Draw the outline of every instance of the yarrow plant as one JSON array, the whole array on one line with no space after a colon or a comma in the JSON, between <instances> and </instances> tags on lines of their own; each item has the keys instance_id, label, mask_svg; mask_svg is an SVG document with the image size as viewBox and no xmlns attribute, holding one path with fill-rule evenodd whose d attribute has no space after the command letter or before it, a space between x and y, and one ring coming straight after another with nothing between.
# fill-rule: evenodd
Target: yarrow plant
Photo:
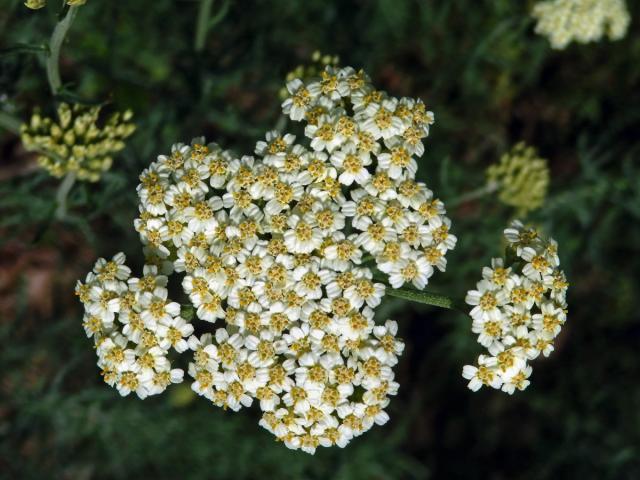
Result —
<instances>
[{"instance_id":1,"label":"yarrow plant","mask_svg":"<svg viewBox=\"0 0 640 480\"><path fill-rule=\"evenodd\" d=\"M597 41L606 36L613 41L625 37L630 21L630 16L624 0L549 0L537 3L533 8L532 15L537 21L535 32L547 36L553 49L564 49L571 42L587 43Z\"/></svg>"},{"instance_id":2,"label":"yarrow plant","mask_svg":"<svg viewBox=\"0 0 640 480\"><path fill-rule=\"evenodd\" d=\"M103 172L111 167L114 154L125 148L125 141L135 130L135 125L130 122L133 114L129 109L122 113L117 112L100 122L101 106L89 107L79 103L71 105L63 102L57 107L57 119L40 116L40 109L36 108L29 122L20 124L19 120L10 118L8 122L13 130L20 134L25 149L39 154L38 163L54 177L65 177L57 189L55 218L64 221L67 217L67 198L76 180L98 182ZM86 4L86 0L67 0L62 3L59 13L59 19L54 28L47 47L37 49L44 52L47 81L54 97L65 93L60 72L60 53L66 37L81 6ZM28 8L37 9L46 7L46 0L27 0L25 4Z\"/></svg>"},{"instance_id":3,"label":"yarrow plant","mask_svg":"<svg viewBox=\"0 0 640 480\"><path fill-rule=\"evenodd\" d=\"M548 356L554 350L553 343L566 319L567 312L566 293L568 286L564 272L560 270L557 243L552 239L546 240L534 229L525 228L518 220L503 232L508 243L507 259L495 258L482 271L482 278L474 289L467 292L466 303L471 305L472 331L478 335L478 342L488 350L488 355L480 355L476 366L468 365L463 368L463 377L469 380L469 388L475 391L486 385L512 394L516 389L523 390L528 386L532 369L529 363L540 355Z\"/></svg>"},{"instance_id":4,"label":"yarrow plant","mask_svg":"<svg viewBox=\"0 0 640 480\"><path fill-rule=\"evenodd\" d=\"M447 252L457 244L443 205L423 183L415 181L417 162L434 116L419 99L395 98L374 88L364 72L328 66L312 81L292 80L287 84L288 96L281 108L293 122L305 122L305 142L297 142L294 134L271 131L256 145L255 156L239 157L199 138L187 145L177 144L142 173L138 189L140 214L134 223L143 244L146 260L142 278L132 277L122 253L107 261L101 258L76 291L85 308L84 326L88 336L93 338L104 380L124 395L134 392L141 398L163 392L169 384L183 381L184 371L173 367L178 354L191 355L188 370L193 390L216 405L236 411L257 403L263 414L259 423L289 447L313 453L318 446L345 446L350 440L389 418L385 410L399 386L392 370L404 348L395 321L374 322L375 311L386 291L408 285L423 290L436 270L445 271ZM184 307L168 298L170 275L181 274L181 286L191 305ZM206 331L209 324L217 324L210 332L196 333L196 328Z\"/></svg>"}]
</instances>

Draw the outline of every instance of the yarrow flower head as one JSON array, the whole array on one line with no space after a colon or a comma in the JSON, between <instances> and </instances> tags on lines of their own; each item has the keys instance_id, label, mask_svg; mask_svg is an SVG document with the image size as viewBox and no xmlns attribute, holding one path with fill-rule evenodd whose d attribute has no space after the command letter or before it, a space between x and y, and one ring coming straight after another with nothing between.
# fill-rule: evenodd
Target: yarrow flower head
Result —
<instances>
[{"instance_id":1,"label":"yarrow flower head","mask_svg":"<svg viewBox=\"0 0 640 480\"><path fill-rule=\"evenodd\" d=\"M480 355L477 364L464 366L462 376L469 380L469 388L475 391L486 385L512 394L516 389L523 390L529 385L529 377L532 370L529 362L541 355L547 356L554 350L553 341L558 336L567 316L566 293L568 286L564 273L559 267L557 243L552 239L544 240L535 229L526 228L519 221L515 221L503 232L507 241L508 262L501 258L493 259L490 266L483 268L482 277L475 289L467 292L466 303L473 307L470 313L473 320L472 331L478 335L478 342L488 350L488 355Z\"/></svg>"},{"instance_id":2,"label":"yarrow flower head","mask_svg":"<svg viewBox=\"0 0 640 480\"><path fill-rule=\"evenodd\" d=\"M537 21L535 32L547 36L553 49L564 49L572 41L587 43L600 40L604 36L608 36L612 40L617 40L625 37L630 21L630 16L624 0L549 0L537 3L534 7L532 15Z\"/></svg>"},{"instance_id":3,"label":"yarrow flower head","mask_svg":"<svg viewBox=\"0 0 640 480\"><path fill-rule=\"evenodd\" d=\"M504 204L517 208L519 214L523 215L542 206L546 196L549 184L549 169L546 160L538 156L535 148L528 146L521 142L514 146L512 150L501 157L500 161L487 169L487 179L490 186L494 186L498 191L499 198Z\"/></svg>"},{"instance_id":4,"label":"yarrow flower head","mask_svg":"<svg viewBox=\"0 0 640 480\"><path fill-rule=\"evenodd\" d=\"M389 418L386 408L399 387L392 371L405 346L397 337L398 326L395 321L375 322L374 314L385 292L385 279L395 287L408 283L422 289L436 270L446 270L446 253L457 244L443 205L424 184L415 180L417 162L434 116L420 100L395 98L374 89L364 72L328 66L315 80L290 80L282 111L294 121L304 121L306 141L298 142L293 134L272 131L256 144L255 156L237 156L199 138L187 145L179 143L140 174L140 216L133 222L144 246L147 264L142 278L131 278L120 254L110 262L101 260L76 290L86 308L85 330L96 339L99 362L106 380L125 394L134 391L143 398L182 378L167 358L188 349L192 356L188 369L194 391L218 406L236 411L257 403L263 414L259 423L289 447L313 453L318 446L344 445L376 424L384 424ZM204 332L195 332L178 307L167 299L167 275L181 273L183 289ZM375 279L370 265L376 265L385 278ZM152 370L142 368L141 357L154 362ZM161 387L149 380L159 372L163 374Z\"/></svg>"},{"instance_id":5,"label":"yarrow flower head","mask_svg":"<svg viewBox=\"0 0 640 480\"><path fill-rule=\"evenodd\" d=\"M58 120L41 116L38 112L32 116L29 123L22 126L21 131L22 141L26 149L40 153L38 163L52 175L59 178L69 173L74 173L78 179L93 182L98 181L102 173L110 168L113 162L113 155L126 147L124 142L135 130L135 125L131 123L132 111L116 112L99 124L101 107L86 107L78 105L71 106L62 102L57 110Z\"/></svg>"}]
</instances>

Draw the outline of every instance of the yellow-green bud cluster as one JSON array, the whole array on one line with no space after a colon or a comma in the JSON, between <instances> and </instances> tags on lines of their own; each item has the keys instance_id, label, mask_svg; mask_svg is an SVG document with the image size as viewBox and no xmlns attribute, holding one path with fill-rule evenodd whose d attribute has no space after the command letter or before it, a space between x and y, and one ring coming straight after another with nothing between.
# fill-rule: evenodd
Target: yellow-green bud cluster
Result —
<instances>
[{"instance_id":1,"label":"yellow-green bud cluster","mask_svg":"<svg viewBox=\"0 0 640 480\"><path fill-rule=\"evenodd\" d=\"M550 0L541 2L535 5L532 14L537 21L535 32L548 37L553 49L563 49L572 41L586 43L600 40L604 35L613 40L617 40L625 36L630 20L630 16L624 0Z\"/></svg>"},{"instance_id":2,"label":"yellow-green bud cluster","mask_svg":"<svg viewBox=\"0 0 640 480\"><path fill-rule=\"evenodd\" d=\"M26 0L24 5L28 8L35 10L42 8L46 6L46 0ZM86 4L86 0L67 0L66 3L70 6L80 6Z\"/></svg>"},{"instance_id":3,"label":"yellow-green bud cluster","mask_svg":"<svg viewBox=\"0 0 640 480\"><path fill-rule=\"evenodd\" d=\"M114 154L125 147L124 140L134 132L136 126L130 122L133 113L129 110L123 113L117 112L108 117L103 124L98 125L101 107L88 107L77 105L71 106L63 102L58 109L58 121L51 118L43 117L38 113L34 113L28 124L24 124L21 129L22 142L27 150L39 152L38 163L56 177L61 177L70 172L75 173L78 179L93 182L98 181L102 173L111 167Z\"/></svg>"},{"instance_id":4,"label":"yellow-green bud cluster","mask_svg":"<svg viewBox=\"0 0 640 480\"><path fill-rule=\"evenodd\" d=\"M300 64L286 75L286 81L287 83L295 79L299 79L306 81L314 77L318 77L323 70L328 66L337 66L339 63L339 56L324 54L317 50L310 56L311 63L307 64ZM282 101L290 95L285 86L279 92L279 96Z\"/></svg>"},{"instance_id":5,"label":"yellow-green bud cluster","mask_svg":"<svg viewBox=\"0 0 640 480\"><path fill-rule=\"evenodd\" d=\"M516 208L522 213L539 208L543 203L549 186L549 168L545 159L538 157L536 149L521 142L514 146L510 152L504 154L498 163L491 166L487 169L487 176L489 185L495 185L498 191L498 197L505 204Z\"/></svg>"}]
</instances>

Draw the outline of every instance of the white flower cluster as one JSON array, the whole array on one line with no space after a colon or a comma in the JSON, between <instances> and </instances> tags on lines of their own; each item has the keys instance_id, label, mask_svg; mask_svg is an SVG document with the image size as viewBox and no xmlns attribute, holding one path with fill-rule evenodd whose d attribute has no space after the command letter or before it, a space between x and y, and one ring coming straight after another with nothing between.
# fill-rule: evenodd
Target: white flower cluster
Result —
<instances>
[{"instance_id":1,"label":"white flower cluster","mask_svg":"<svg viewBox=\"0 0 640 480\"><path fill-rule=\"evenodd\" d=\"M180 305L167 299L167 276L159 274L156 266L145 266L143 278L130 277L131 270L124 263L126 259L124 254L119 253L110 261L100 258L87 276L85 283L77 282L76 293L85 307L83 324L88 337L93 337L98 357L98 363L106 383L117 388L123 397L134 391L140 398L163 392L169 384L182 382L184 372L180 369L172 369L167 355L171 349L183 353L188 347L186 340L193 332L193 326L180 317Z\"/></svg>"},{"instance_id":2,"label":"white flower cluster","mask_svg":"<svg viewBox=\"0 0 640 480\"><path fill-rule=\"evenodd\" d=\"M307 146L295 142L295 135L270 132L256 145L255 156L238 157L198 138L191 145L175 144L170 155L160 157L142 173L139 187L140 215L134 224L145 247L148 274L155 277L155 289L135 290L142 280L123 283L129 272L118 266L119 287L108 289L101 279L102 261L78 293L87 300L87 316L99 319L101 328L111 329L113 313L120 311L120 322L126 325L131 311L139 315L142 328L152 332L157 341L157 356L163 358L167 348L194 351L189 368L193 390L221 407L238 410L257 401L263 413L260 424L288 446L313 453L318 446L345 446L352 438L389 419L385 409L398 388L392 369L405 346L396 338L397 323L374 324L374 310L385 293L385 284L374 281L369 264L375 264L395 288L407 283L423 289L436 268L446 269L445 253L456 245L443 205L424 184L415 181L416 159L424 153L423 140L434 117L419 100L393 98L373 88L365 74L349 68L338 69L328 66L316 81L289 81L282 111L295 121L306 120ZM184 274L182 285L201 321L223 324L213 332L190 336L192 327L180 319L177 306L166 301L166 276L173 271ZM140 371L139 385L147 385L144 369L130 366L148 351L127 351L124 340L111 341L122 349L126 367L103 360L102 347L98 349L101 364L116 372ZM122 292L131 297L132 308L123 308ZM166 360L160 360L159 371L167 371ZM162 316L146 312L156 305ZM120 372L109 379L122 384ZM108 291L103 302L99 288ZM172 327L181 334L165 332Z\"/></svg>"},{"instance_id":3,"label":"white flower cluster","mask_svg":"<svg viewBox=\"0 0 640 480\"><path fill-rule=\"evenodd\" d=\"M489 355L479 355L477 366L466 365L463 369L463 377L469 380L469 388L475 392L484 385L499 389L511 394L517 389L524 390L530 383L528 379L532 369L527 363L542 354L546 357L553 351L553 343L566 319L567 312L566 293L568 286L565 275L559 268L557 244L553 239L545 240L533 229L527 229L517 220L503 232L508 243L508 251L512 252L515 260L507 267L501 258L492 259L491 267L485 267L482 272L482 280L478 282L476 289L467 293L466 302L474 307L470 313L473 320L472 331L478 334L478 342L488 349Z\"/></svg>"},{"instance_id":4,"label":"white flower cluster","mask_svg":"<svg viewBox=\"0 0 640 480\"><path fill-rule=\"evenodd\" d=\"M624 38L630 22L630 16L624 0L549 0L540 2L533 7L532 15L537 21L535 32L547 36L553 49L564 49L572 41L587 43L600 40L606 34L612 41Z\"/></svg>"}]
</instances>

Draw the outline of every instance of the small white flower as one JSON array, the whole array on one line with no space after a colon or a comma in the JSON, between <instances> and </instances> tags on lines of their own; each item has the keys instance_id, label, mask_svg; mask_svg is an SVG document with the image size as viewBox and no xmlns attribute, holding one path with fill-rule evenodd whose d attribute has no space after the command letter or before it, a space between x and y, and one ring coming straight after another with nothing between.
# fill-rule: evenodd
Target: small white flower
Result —
<instances>
[{"instance_id":1,"label":"small white flower","mask_svg":"<svg viewBox=\"0 0 640 480\"><path fill-rule=\"evenodd\" d=\"M531 366L525 366L525 367L506 378L503 377L504 381L501 390L509 394L514 394L515 389L522 390L526 389L530 382L528 379L532 372Z\"/></svg>"},{"instance_id":2,"label":"small white flower","mask_svg":"<svg viewBox=\"0 0 640 480\"><path fill-rule=\"evenodd\" d=\"M425 258L421 256L416 258L404 258L398 261L392 268L389 273L389 282L393 288L399 288L406 283L411 283L417 289L422 291L428 283L428 279L432 276L434 271L432 266L427 262Z\"/></svg>"},{"instance_id":3,"label":"small white flower","mask_svg":"<svg viewBox=\"0 0 640 480\"><path fill-rule=\"evenodd\" d=\"M288 221L288 225L289 229L284 233L284 241L287 248L290 252L303 254L310 253L321 245L322 241L322 235L319 229L296 215L292 215Z\"/></svg>"},{"instance_id":4,"label":"small white flower","mask_svg":"<svg viewBox=\"0 0 640 480\"><path fill-rule=\"evenodd\" d=\"M287 83L286 87L290 95L282 104L282 109L284 114L289 116L293 121L299 121L303 119L317 94L312 96L309 90L300 79L295 79Z\"/></svg>"},{"instance_id":5,"label":"small white flower","mask_svg":"<svg viewBox=\"0 0 640 480\"><path fill-rule=\"evenodd\" d=\"M370 155L366 152L358 152L355 147L348 146L340 150L334 152L331 157L331 163L341 172L338 179L343 185L351 185L354 181L360 185L366 184L369 180L371 175L367 168L371 163Z\"/></svg>"},{"instance_id":6,"label":"small white flower","mask_svg":"<svg viewBox=\"0 0 640 480\"><path fill-rule=\"evenodd\" d=\"M468 365L464 366L462 376L466 379L470 380L468 386L473 391L477 391L484 385L494 388L500 388L503 382L495 367L495 359L491 357L485 357L481 355L479 358L479 366L474 366Z\"/></svg>"},{"instance_id":7,"label":"small white flower","mask_svg":"<svg viewBox=\"0 0 640 480\"><path fill-rule=\"evenodd\" d=\"M189 323L181 317L176 317L159 325L157 330L161 346L166 349L173 347L177 352L181 353L190 348L186 339L192 334L194 330L193 325Z\"/></svg>"}]
</instances>

